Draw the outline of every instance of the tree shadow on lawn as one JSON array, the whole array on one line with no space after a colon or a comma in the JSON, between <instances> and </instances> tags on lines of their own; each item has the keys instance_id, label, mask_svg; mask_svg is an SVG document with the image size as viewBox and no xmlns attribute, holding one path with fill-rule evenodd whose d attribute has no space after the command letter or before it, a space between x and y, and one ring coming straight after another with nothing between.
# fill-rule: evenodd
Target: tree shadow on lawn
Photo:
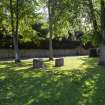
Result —
<instances>
[{"instance_id":1,"label":"tree shadow on lawn","mask_svg":"<svg viewBox=\"0 0 105 105\"><path fill-rule=\"evenodd\" d=\"M85 82L84 89L87 91L85 91L86 93L83 95L87 94L87 92L90 93L91 93L89 97L87 97L87 95L86 96L88 100L86 101L84 105L105 105L105 67L101 66L98 65L99 61L98 58L93 58L95 59L91 58L87 59L88 58L83 58L81 59L85 62L81 65L86 65L88 66L85 71L87 71L85 75L87 75L84 77L88 78Z\"/></svg>"},{"instance_id":2,"label":"tree shadow on lawn","mask_svg":"<svg viewBox=\"0 0 105 105\"><path fill-rule=\"evenodd\" d=\"M0 71L0 105L105 105L105 94L104 96L105 88L105 74L104 67L97 66L97 61L96 61L93 59L81 58L83 59L80 59L84 61L82 65L86 65L86 66L85 70L81 70L80 68L71 70L63 70L59 68L53 68L48 73L41 71L33 71L29 69L31 67L31 63L24 63L18 66L12 63L0 63L1 66Z\"/></svg>"}]
</instances>

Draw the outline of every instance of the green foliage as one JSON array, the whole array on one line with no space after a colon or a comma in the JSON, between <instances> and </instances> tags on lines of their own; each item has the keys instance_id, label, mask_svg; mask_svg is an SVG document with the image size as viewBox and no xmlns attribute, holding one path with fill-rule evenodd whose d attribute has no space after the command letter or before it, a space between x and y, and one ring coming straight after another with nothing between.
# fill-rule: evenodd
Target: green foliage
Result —
<instances>
[{"instance_id":1,"label":"green foliage","mask_svg":"<svg viewBox=\"0 0 105 105\"><path fill-rule=\"evenodd\" d=\"M86 34L92 32L93 35L94 33L93 43L95 44L100 43L101 36L102 35L98 34L101 30L100 12L101 8L100 4L100 0L59 0L51 0L51 5L52 13L51 17L52 21L53 37L60 37L67 36L69 31L72 33L76 31L80 30ZM31 39L35 38L35 40L39 40L37 33L31 28L32 25L37 22L46 23L46 27L48 28L48 9L47 11L48 4L48 0L19 0L19 34L23 36L23 40L30 40L31 42ZM1 1L0 2L0 33L7 34L11 34L10 17L10 8L9 1L7 0L3 0ZM16 7L15 0L13 0L13 9L15 19L14 17L14 22L17 22L15 21L16 17ZM91 39L90 36L87 38L89 36L85 35L83 38L85 38L84 41L86 40L86 42ZM5 33L4 31L3 29L5 29ZM2 29L3 31L3 32L1 31ZM44 11L45 9L45 13ZM85 37L86 36L86 39Z\"/></svg>"},{"instance_id":2,"label":"green foliage","mask_svg":"<svg viewBox=\"0 0 105 105\"><path fill-rule=\"evenodd\" d=\"M45 39L48 37L48 33L49 31L47 25L48 24L40 23L36 23L32 25L33 31L34 29L37 33L38 37Z\"/></svg>"},{"instance_id":3,"label":"green foliage","mask_svg":"<svg viewBox=\"0 0 105 105\"><path fill-rule=\"evenodd\" d=\"M41 20L39 19L43 16L40 14L36 12L38 11L40 7L39 2L38 2L35 0L26 0L28 1L24 0L19 0L19 34L23 36L23 39L21 40L25 41L29 41L29 40L31 41L32 39L36 39L34 40L38 39L36 32L34 32L32 28L32 24L39 20ZM1 1L0 6L1 4L0 13L0 30L3 32L0 32L2 34L6 34L4 33L11 34L11 25L10 20L11 22L10 15L10 8L9 1L7 0L3 0L5 1ZM16 4L15 0L13 0L13 10L14 20L13 20L16 25ZM5 32L1 30L5 29Z\"/></svg>"},{"instance_id":4,"label":"green foliage","mask_svg":"<svg viewBox=\"0 0 105 105\"><path fill-rule=\"evenodd\" d=\"M90 33L87 33L83 35L82 39L81 39L84 45L88 43L88 42L92 42L92 40L94 36L94 35Z\"/></svg>"},{"instance_id":5,"label":"green foliage","mask_svg":"<svg viewBox=\"0 0 105 105\"><path fill-rule=\"evenodd\" d=\"M101 28L100 25L101 25L100 20L100 1L98 0L92 1L94 0L77 0L79 1L75 0L59 0L56 2L55 11L55 22L54 27L55 25L54 31L55 29L55 36L57 32L57 35L65 35L63 34L67 35L68 30L70 30L72 32L76 30L76 31L80 30L84 32L86 35L89 32L93 32L90 34L94 34L92 38L94 39L93 41L91 40L93 43L94 44L99 44L100 42L101 37L100 36L99 32L101 31L100 28ZM87 39L88 36L84 37L82 38L86 38L83 40L86 41L86 42L91 39L89 35L89 39L88 37Z\"/></svg>"}]
</instances>

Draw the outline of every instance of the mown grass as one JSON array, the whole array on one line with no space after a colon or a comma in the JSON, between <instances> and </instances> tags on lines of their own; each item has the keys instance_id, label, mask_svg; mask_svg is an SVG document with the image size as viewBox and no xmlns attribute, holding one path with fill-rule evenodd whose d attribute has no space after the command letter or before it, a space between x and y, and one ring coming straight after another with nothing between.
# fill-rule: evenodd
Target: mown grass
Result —
<instances>
[{"instance_id":1,"label":"mown grass","mask_svg":"<svg viewBox=\"0 0 105 105\"><path fill-rule=\"evenodd\" d=\"M0 105L105 105L105 68L97 65L98 61L95 57L95 59L86 57L68 57L66 58L65 59L65 66L60 68L53 67L54 63L55 62L45 62L45 68L41 70L36 70L32 69L32 61L30 60L24 61L23 60L21 64L16 65L15 63L11 62L0 62Z\"/></svg>"}]
</instances>

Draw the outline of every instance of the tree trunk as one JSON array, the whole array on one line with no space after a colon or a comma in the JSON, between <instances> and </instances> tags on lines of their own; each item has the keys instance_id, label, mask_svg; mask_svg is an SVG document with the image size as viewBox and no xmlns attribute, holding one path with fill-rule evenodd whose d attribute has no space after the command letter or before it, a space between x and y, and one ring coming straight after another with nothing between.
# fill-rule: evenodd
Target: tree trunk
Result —
<instances>
[{"instance_id":1,"label":"tree trunk","mask_svg":"<svg viewBox=\"0 0 105 105\"><path fill-rule=\"evenodd\" d=\"M99 64L104 65L105 67L105 4L104 0L101 0L101 31L102 37L100 51L100 60Z\"/></svg>"},{"instance_id":2,"label":"tree trunk","mask_svg":"<svg viewBox=\"0 0 105 105\"><path fill-rule=\"evenodd\" d=\"M97 20L96 19L95 12L92 0L89 0L89 4L90 12L90 16L92 21L95 34L97 34L98 30Z\"/></svg>"},{"instance_id":3,"label":"tree trunk","mask_svg":"<svg viewBox=\"0 0 105 105\"><path fill-rule=\"evenodd\" d=\"M100 51L100 59L99 63L100 65L104 65L105 67L105 45L103 44L101 44ZM104 35L105 35L105 34L104 33Z\"/></svg>"},{"instance_id":4,"label":"tree trunk","mask_svg":"<svg viewBox=\"0 0 105 105\"><path fill-rule=\"evenodd\" d=\"M53 51L52 42L53 30L52 17L52 0L48 0L48 6L49 20L49 60L53 60Z\"/></svg>"},{"instance_id":5,"label":"tree trunk","mask_svg":"<svg viewBox=\"0 0 105 105\"><path fill-rule=\"evenodd\" d=\"M19 8L19 0L16 0L16 29L15 40L15 44L14 42L15 46L15 53L16 55L15 60L16 62L20 62L19 50L18 43L18 33L19 21L19 10L18 12Z\"/></svg>"},{"instance_id":6,"label":"tree trunk","mask_svg":"<svg viewBox=\"0 0 105 105\"><path fill-rule=\"evenodd\" d=\"M16 32L13 31L15 31L14 24L14 18L13 7L13 3L12 5L13 1L11 0L10 1L10 5L11 19L11 23L12 31L13 41L15 54L15 62L20 62L19 54L18 43L18 36L17 38L18 30L18 16L15 17L17 17L16 21L17 19L16 26ZM18 1L16 4L16 9L17 7L16 11L17 9L16 13L17 12L16 14L18 15Z\"/></svg>"},{"instance_id":7,"label":"tree trunk","mask_svg":"<svg viewBox=\"0 0 105 105\"><path fill-rule=\"evenodd\" d=\"M93 42L96 46L97 44L98 43L99 43L98 39L99 41L99 29L96 16L95 13L93 2L92 0L87 0L89 1L90 15L91 20L93 25L93 33L94 31Z\"/></svg>"}]
</instances>

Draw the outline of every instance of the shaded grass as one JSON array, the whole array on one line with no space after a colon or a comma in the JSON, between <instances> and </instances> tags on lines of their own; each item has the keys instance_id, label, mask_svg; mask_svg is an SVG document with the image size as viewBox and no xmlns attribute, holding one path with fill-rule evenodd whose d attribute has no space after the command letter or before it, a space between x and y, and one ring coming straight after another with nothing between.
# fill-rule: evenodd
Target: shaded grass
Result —
<instances>
[{"instance_id":1,"label":"shaded grass","mask_svg":"<svg viewBox=\"0 0 105 105\"><path fill-rule=\"evenodd\" d=\"M97 65L99 59L95 59L86 57L67 57L69 58L65 58L65 66L60 68L53 67L54 63L55 62L45 62L45 68L42 70L35 70L31 69L32 67L32 62L31 60L22 62L21 64L16 65L15 63L11 62L0 62L0 105L105 105L105 68Z\"/></svg>"}]
</instances>

